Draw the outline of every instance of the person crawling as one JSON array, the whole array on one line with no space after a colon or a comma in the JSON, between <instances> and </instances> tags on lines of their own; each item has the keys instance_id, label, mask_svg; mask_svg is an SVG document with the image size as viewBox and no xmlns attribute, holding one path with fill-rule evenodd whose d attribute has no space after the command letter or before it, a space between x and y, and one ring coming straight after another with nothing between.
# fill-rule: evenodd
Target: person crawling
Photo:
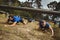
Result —
<instances>
[{"instance_id":1,"label":"person crawling","mask_svg":"<svg viewBox=\"0 0 60 40\"><path fill-rule=\"evenodd\" d=\"M54 36L54 31L50 24L44 20L40 20L42 21L39 21L39 27L42 31L46 31L46 30L50 29L52 35L50 36Z\"/></svg>"},{"instance_id":2,"label":"person crawling","mask_svg":"<svg viewBox=\"0 0 60 40\"><path fill-rule=\"evenodd\" d=\"M20 22L24 24L25 24L20 16L16 16L10 15L8 18L6 23L10 24L9 23L10 21L13 22L11 25L4 25L7 26L14 26L18 23Z\"/></svg>"}]
</instances>

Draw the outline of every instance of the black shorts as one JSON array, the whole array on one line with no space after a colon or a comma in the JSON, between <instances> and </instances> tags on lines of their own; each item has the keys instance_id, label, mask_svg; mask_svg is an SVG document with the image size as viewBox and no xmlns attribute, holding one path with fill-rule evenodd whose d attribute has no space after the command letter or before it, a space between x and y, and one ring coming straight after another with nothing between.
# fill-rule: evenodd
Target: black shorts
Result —
<instances>
[{"instance_id":1,"label":"black shorts","mask_svg":"<svg viewBox=\"0 0 60 40\"><path fill-rule=\"evenodd\" d=\"M16 23L20 23L19 22L23 23L23 20L21 20Z\"/></svg>"}]
</instances>

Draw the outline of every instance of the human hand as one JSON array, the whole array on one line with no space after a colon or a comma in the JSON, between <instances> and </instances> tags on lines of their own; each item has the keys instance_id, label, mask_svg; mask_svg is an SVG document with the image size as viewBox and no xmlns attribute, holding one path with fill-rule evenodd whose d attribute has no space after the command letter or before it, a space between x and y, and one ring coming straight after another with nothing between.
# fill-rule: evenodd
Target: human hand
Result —
<instances>
[{"instance_id":1,"label":"human hand","mask_svg":"<svg viewBox=\"0 0 60 40\"><path fill-rule=\"evenodd\" d=\"M6 27L9 25L4 25Z\"/></svg>"}]
</instances>

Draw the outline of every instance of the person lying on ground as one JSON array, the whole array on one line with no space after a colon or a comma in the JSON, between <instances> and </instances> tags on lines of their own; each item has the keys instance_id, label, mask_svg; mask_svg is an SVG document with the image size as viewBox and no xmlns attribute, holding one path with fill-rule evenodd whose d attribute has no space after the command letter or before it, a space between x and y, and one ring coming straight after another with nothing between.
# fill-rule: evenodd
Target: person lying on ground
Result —
<instances>
[{"instance_id":1,"label":"person lying on ground","mask_svg":"<svg viewBox=\"0 0 60 40\"><path fill-rule=\"evenodd\" d=\"M52 36L54 36L54 32L53 29L49 23L44 20L40 21L39 22L39 27L40 27L42 31L47 31L45 30L50 29L52 33L51 37Z\"/></svg>"},{"instance_id":2,"label":"person lying on ground","mask_svg":"<svg viewBox=\"0 0 60 40\"><path fill-rule=\"evenodd\" d=\"M18 23L20 22L24 24L25 24L20 16L11 16L10 14L9 18L8 18L6 23L7 23L11 22L9 21L14 22L10 25L4 25L7 26L14 26Z\"/></svg>"}]
</instances>

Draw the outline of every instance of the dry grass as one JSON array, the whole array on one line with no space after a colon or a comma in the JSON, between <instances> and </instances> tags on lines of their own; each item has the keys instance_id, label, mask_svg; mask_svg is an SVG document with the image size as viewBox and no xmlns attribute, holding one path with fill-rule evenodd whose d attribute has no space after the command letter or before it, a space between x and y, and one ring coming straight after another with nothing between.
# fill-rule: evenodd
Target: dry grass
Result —
<instances>
[{"instance_id":1,"label":"dry grass","mask_svg":"<svg viewBox=\"0 0 60 40\"><path fill-rule=\"evenodd\" d=\"M13 27L7 26L8 27L3 26L6 24L4 24L5 20L4 16L3 18L1 17L0 16L1 21L0 19L0 40L60 40L60 34L59 36L60 32L59 30L60 30L59 28L54 28L55 32L56 33L54 38L53 39L50 35L52 34L50 32L44 33L40 30L38 30L38 24L37 26L38 22L37 21L30 23L29 23L25 25L24 25L20 23L17 25ZM51 23L50 22L50 24L51 24ZM53 27L53 24L52 25Z\"/></svg>"}]
</instances>

